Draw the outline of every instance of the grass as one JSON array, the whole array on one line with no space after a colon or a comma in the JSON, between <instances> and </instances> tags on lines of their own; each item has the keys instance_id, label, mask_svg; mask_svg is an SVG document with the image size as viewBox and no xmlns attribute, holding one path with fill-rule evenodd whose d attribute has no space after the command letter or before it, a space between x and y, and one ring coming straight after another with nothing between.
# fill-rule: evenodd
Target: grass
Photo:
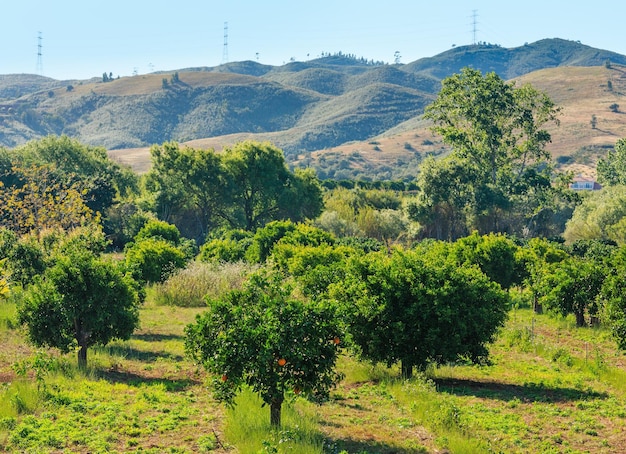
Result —
<instances>
[{"instance_id":1,"label":"grass","mask_svg":"<svg viewBox=\"0 0 626 454\"><path fill-rule=\"evenodd\" d=\"M231 290L240 288L246 277L256 266L244 263L228 263L218 264L195 261L185 268L178 271L167 279L164 283L154 285L151 291L151 295L156 304L183 307L201 307L206 306L206 297L214 298Z\"/></svg>"},{"instance_id":2,"label":"grass","mask_svg":"<svg viewBox=\"0 0 626 454\"><path fill-rule=\"evenodd\" d=\"M249 390L245 390L236 398L236 406L226 412L225 427L225 436L237 449L241 454L264 452L295 452L305 454L323 453L325 439L324 434L320 431L318 418L307 403L302 399L287 401L283 404L281 429L273 429L270 425L268 407L262 407L262 401L258 396Z\"/></svg>"},{"instance_id":3,"label":"grass","mask_svg":"<svg viewBox=\"0 0 626 454\"><path fill-rule=\"evenodd\" d=\"M339 367L346 377L333 392L329 401L320 406L300 397L289 396L283 408L283 425L279 431L269 427L269 411L249 390L241 394L234 409L227 409L213 400L205 384L206 374L184 358L184 328L204 309L161 306L149 302L141 310L141 328L128 340L89 350L89 369L83 373L75 368L76 355L34 350L23 342L23 334L14 324L0 326L0 452L173 452L180 453L213 452L383 453L471 453L496 452L519 453L581 452L617 453L626 441L626 358L617 352L606 330L575 328L573 320L536 316L528 309L515 309L491 350L491 363L483 365L447 365L430 369L408 381L401 380L398 367L371 366L348 355L341 357ZM0 313L6 319L14 318L14 307L4 305Z\"/></svg>"}]
</instances>

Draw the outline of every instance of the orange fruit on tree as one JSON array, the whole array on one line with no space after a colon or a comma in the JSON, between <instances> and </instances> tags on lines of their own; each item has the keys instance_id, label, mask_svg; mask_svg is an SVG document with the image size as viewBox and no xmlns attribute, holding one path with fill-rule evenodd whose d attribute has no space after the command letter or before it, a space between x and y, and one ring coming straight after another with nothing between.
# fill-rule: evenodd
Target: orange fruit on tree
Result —
<instances>
[{"instance_id":1,"label":"orange fruit on tree","mask_svg":"<svg viewBox=\"0 0 626 454\"><path fill-rule=\"evenodd\" d=\"M286 359L282 358L281 358L277 360L278 364L278 365L282 367L283 366L286 364Z\"/></svg>"},{"instance_id":2,"label":"orange fruit on tree","mask_svg":"<svg viewBox=\"0 0 626 454\"><path fill-rule=\"evenodd\" d=\"M333 342L336 346L337 345L340 343L340 338L336 336L335 336L333 340Z\"/></svg>"},{"instance_id":3,"label":"orange fruit on tree","mask_svg":"<svg viewBox=\"0 0 626 454\"><path fill-rule=\"evenodd\" d=\"M221 381L225 382L226 381L227 381L228 378L226 374L224 374L223 376L222 374Z\"/></svg>"}]
</instances>

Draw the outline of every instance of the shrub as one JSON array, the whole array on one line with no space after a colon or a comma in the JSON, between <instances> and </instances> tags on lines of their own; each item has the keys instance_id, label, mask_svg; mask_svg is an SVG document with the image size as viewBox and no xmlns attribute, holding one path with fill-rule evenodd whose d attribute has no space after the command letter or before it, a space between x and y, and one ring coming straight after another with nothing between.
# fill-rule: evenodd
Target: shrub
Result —
<instances>
[{"instance_id":1,"label":"shrub","mask_svg":"<svg viewBox=\"0 0 626 454\"><path fill-rule=\"evenodd\" d=\"M163 282L172 273L177 269L184 268L187 262L187 257L186 253L169 242L162 239L153 238L149 238L135 243L126 250L126 264L133 272L138 280L150 283Z\"/></svg>"}]
</instances>

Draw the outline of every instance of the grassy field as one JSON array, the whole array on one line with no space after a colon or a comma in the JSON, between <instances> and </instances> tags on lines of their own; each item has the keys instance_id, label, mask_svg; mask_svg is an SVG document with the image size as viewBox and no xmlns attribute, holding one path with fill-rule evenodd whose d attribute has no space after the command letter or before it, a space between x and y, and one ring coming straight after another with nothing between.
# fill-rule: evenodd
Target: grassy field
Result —
<instances>
[{"instance_id":1,"label":"grassy field","mask_svg":"<svg viewBox=\"0 0 626 454\"><path fill-rule=\"evenodd\" d=\"M537 316L527 309L514 310L491 351L492 363L484 366L462 365L439 367L408 381L399 380L399 370L364 364L347 355L341 359L340 369L347 375L323 406L290 395L279 432L269 429L269 412L252 393L243 392L235 409L226 409L213 400L205 384L207 376L184 357L183 330L202 309L161 307L149 302L141 311L141 327L128 342L115 342L104 348L89 350L90 369L84 374L75 369L75 355L60 356L52 351L37 351L26 344L14 321L14 306L0 302L0 452L75 453L113 452L184 453L206 452L389 453L480 453L484 452L523 453L626 453L626 358L619 354L603 329L576 329L572 320Z\"/></svg>"}]
</instances>

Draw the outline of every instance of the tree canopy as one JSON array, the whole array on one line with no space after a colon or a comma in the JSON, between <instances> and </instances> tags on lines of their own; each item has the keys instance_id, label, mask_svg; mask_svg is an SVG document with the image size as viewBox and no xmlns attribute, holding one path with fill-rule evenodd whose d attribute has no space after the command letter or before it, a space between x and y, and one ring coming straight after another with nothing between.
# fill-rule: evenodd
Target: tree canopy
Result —
<instances>
[{"instance_id":1,"label":"tree canopy","mask_svg":"<svg viewBox=\"0 0 626 454\"><path fill-rule=\"evenodd\" d=\"M622 138L615 143L614 151L609 151L605 157L598 160L597 167L597 174L599 182L606 186L622 185L626 185L626 139Z\"/></svg>"},{"instance_id":2,"label":"tree canopy","mask_svg":"<svg viewBox=\"0 0 626 454\"><path fill-rule=\"evenodd\" d=\"M498 329L505 322L508 306L508 297L502 289L475 267L458 267L443 256L438 260L425 259L420 251L405 251L395 250L392 254L374 253L356 257L349 261L344 281L330 286L329 294L345 311L349 334L363 357L376 362L383 362L390 366L400 360L404 376L410 376L414 366L424 368L429 362L440 363L466 357L473 361L478 361L487 356L486 344L492 341Z\"/></svg>"},{"instance_id":3,"label":"tree canopy","mask_svg":"<svg viewBox=\"0 0 626 454\"><path fill-rule=\"evenodd\" d=\"M419 177L420 195L414 204L413 217L439 239L455 239L474 229L480 233L495 232L513 232L528 235L538 230L538 216L545 216L554 209L558 193L552 185L550 157L544 146L550 141L550 134L542 127L549 122L557 122L558 109L548 96L528 85L518 86L506 82L494 73L482 74L477 70L465 68L460 72L443 80L442 89L433 103L426 108L424 117L434 122L433 130L442 136L444 142L452 147L452 155L447 159L430 162ZM432 231L434 225L438 224L442 220L446 231Z\"/></svg>"},{"instance_id":4,"label":"tree canopy","mask_svg":"<svg viewBox=\"0 0 626 454\"><path fill-rule=\"evenodd\" d=\"M244 384L250 386L270 408L270 420L272 425L279 426L281 421L281 409L287 390L316 397L326 397L330 389L341 377L334 369L337 358L341 332L337 315L333 307L319 303L305 303L289 296L289 289L271 277L259 275L252 278L249 286L243 290L231 292L220 300L209 300L207 312L198 316L195 323L186 327L186 350L189 355L214 375L212 383L217 398L231 404L236 394Z\"/></svg>"},{"instance_id":5,"label":"tree canopy","mask_svg":"<svg viewBox=\"0 0 626 454\"><path fill-rule=\"evenodd\" d=\"M178 225L181 231L203 242L209 229L225 226L253 231L273 220L291 220L296 222L319 215L323 205L321 187L317 178L312 170L297 170L293 173L287 168L282 151L268 143L245 141L225 149L220 153L210 150L181 149L177 143L168 143L151 148L153 167L148 176L148 188L155 193L157 210L160 218Z\"/></svg>"},{"instance_id":6,"label":"tree canopy","mask_svg":"<svg viewBox=\"0 0 626 454\"><path fill-rule=\"evenodd\" d=\"M78 347L78 362L81 367L87 366L87 348L94 345L105 345L114 338L128 339L138 324L139 317L136 284L130 277L122 273L117 265L85 250L77 249L55 256L55 264L45 270L42 276L36 278L26 291L23 303L18 309L18 318L21 323L26 325L29 338L35 345L54 347L66 353L74 347Z\"/></svg>"}]
</instances>

